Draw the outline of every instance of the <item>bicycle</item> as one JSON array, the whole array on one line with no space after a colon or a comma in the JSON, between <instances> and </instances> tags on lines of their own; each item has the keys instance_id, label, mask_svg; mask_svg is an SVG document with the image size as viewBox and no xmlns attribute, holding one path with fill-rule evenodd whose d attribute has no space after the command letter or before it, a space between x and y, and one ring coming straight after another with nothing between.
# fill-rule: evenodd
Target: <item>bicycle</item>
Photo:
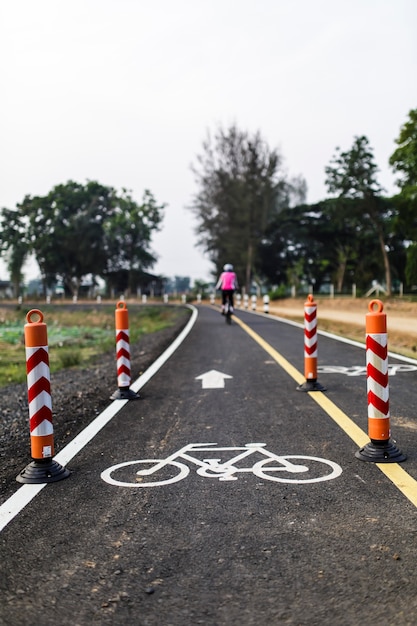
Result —
<instances>
[{"instance_id":1,"label":"bicycle","mask_svg":"<svg viewBox=\"0 0 417 626\"><path fill-rule=\"evenodd\" d=\"M231 324L232 322L233 307L232 307L229 294L228 296L227 294L226 297L224 308L225 320L227 324Z\"/></svg>"},{"instance_id":2,"label":"bicycle","mask_svg":"<svg viewBox=\"0 0 417 626\"><path fill-rule=\"evenodd\" d=\"M266 443L248 443L243 446L231 447L216 447L217 443L190 443L165 459L142 459L120 463L105 470L101 473L101 478L110 485L140 488L153 487L175 483L187 477L190 472L190 467L177 459L185 460L198 466L196 472L199 476L210 478L216 478L220 481L234 481L239 478L235 474L244 473L252 473L259 478L280 483L313 483L334 479L342 473L342 468L333 461L311 456L293 455L279 456L265 449ZM236 450L240 453L223 462L220 457L201 459L190 454L200 452L231 452ZM266 457L256 462L250 467L243 467L236 465L253 454L259 454ZM132 482L131 472L132 466L147 464L151 467L137 470ZM293 477L291 476L310 472L306 478ZM113 478L112 474L119 474L121 479ZM145 477L152 479L147 482L142 482ZM308 462L308 466L304 464L298 464L299 461L303 463ZM126 475L130 481L125 480Z\"/></svg>"}]
</instances>

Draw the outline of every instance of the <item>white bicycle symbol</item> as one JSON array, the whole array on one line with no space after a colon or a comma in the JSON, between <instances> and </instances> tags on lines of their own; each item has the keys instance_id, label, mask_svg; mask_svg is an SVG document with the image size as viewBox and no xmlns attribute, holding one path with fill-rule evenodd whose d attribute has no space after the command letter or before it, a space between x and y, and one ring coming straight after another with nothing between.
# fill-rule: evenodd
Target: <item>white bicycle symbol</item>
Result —
<instances>
[{"instance_id":1,"label":"white bicycle symbol","mask_svg":"<svg viewBox=\"0 0 417 626\"><path fill-rule=\"evenodd\" d=\"M192 463L198 466L197 474L204 477L217 478L221 481L230 481L237 480L236 474L244 472L253 474L259 478L282 483L314 483L334 479L342 473L342 468L333 461L311 456L291 455L280 456L265 450L266 443L248 443L241 447L215 447L217 443L193 443L185 446L165 459L144 459L125 462L112 466L101 473L101 478L111 485L136 488L153 487L175 483L185 478L190 472L189 466L176 459L181 459ZM220 458L205 458L201 459L190 454L200 452L229 452L240 451L237 455L223 462ZM256 462L250 467L237 466L242 460L256 453L260 454L266 457ZM138 470L132 476L131 467L136 465L149 466ZM307 474L305 478L298 477L299 474ZM149 481L144 481L144 477L149 477Z\"/></svg>"}]
</instances>

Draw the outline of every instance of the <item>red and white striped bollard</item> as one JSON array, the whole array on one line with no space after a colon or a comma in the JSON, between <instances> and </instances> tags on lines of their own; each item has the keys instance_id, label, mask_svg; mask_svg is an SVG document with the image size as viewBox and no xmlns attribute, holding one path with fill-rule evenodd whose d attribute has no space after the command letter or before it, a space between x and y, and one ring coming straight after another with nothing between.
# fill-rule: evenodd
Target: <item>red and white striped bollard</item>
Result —
<instances>
[{"instance_id":1,"label":"red and white striped bollard","mask_svg":"<svg viewBox=\"0 0 417 626\"><path fill-rule=\"evenodd\" d=\"M32 462L17 476L16 481L23 483L37 483L54 482L69 476L70 472L52 459L54 452L54 442L52 416L52 403L50 385L50 379L49 356L47 334L47 327L43 320L43 315L41 311L33 308L26 316L27 323L24 328L29 412ZM35 315L38 319L37 321L31 320Z\"/></svg>"},{"instance_id":2,"label":"red and white striped bollard","mask_svg":"<svg viewBox=\"0 0 417 626\"><path fill-rule=\"evenodd\" d=\"M307 300L304 304L304 370L306 382L298 386L296 390L303 391L324 391L327 389L317 381L317 356L318 352L317 329L317 306L312 294L309 294Z\"/></svg>"},{"instance_id":3,"label":"red and white striped bollard","mask_svg":"<svg viewBox=\"0 0 417 626\"><path fill-rule=\"evenodd\" d=\"M129 322L127 304L122 300L117 303L115 313L116 345L117 375L117 379L118 389L109 397L115 401L119 399L126 400L138 399L140 396L130 389L131 379L130 349L129 332Z\"/></svg>"},{"instance_id":4,"label":"red and white striped bollard","mask_svg":"<svg viewBox=\"0 0 417 626\"><path fill-rule=\"evenodd\" d=\"M405 461L406 457L390 440L391 433L390 426L389 389L388 364L388 348L386 315L383 311L383 303L379 300L372 300L367 307L369 311L366 317L366 360L368 415L368 434L371 441L358 451L356 455L360 460L384 463Z\"/></svg>"}]
</instances>

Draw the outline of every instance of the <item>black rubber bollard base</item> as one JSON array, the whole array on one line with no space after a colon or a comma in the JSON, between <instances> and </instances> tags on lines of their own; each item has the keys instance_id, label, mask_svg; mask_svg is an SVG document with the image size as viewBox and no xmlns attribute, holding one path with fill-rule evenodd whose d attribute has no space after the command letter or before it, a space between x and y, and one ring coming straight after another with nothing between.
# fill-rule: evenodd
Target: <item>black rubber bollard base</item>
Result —
<instances>
[{"instance_id":1,"label":"black rubber bollard base","mask_svg":"<svg viewBox=\"0 0 417 626\"><path fill-rule=\"evenodd\" d=\"M366 445L355 453L356 458L365 461L377 463L395 463L405 461L407 457L389 440L380 442L380 441L371 440L371 442Z\"/></svg>"},{"instance_id":2,"label":"black rubber bollard base","mask_svg":"<svg viewBox=\"0 0 417 626\"><path fill-rule=\"evenodd\" d=\"M300 385L296 388L299 391L307 392L314 391L326 391L326 387L322 386L316 379L313 380L306 380L306 382Z\"/></svg>"},{"instance_id":3,"label":"black rubber bollard base","mask_svg":"<svg viewBox=\"0 0 417 626\"><path fill-rule=\"evenodd\" d=\"M130 388L126 387L127 388L118 388L110 397L110 399L115 400L135 400L140 398L140 395L136 393L132 390Z\"/></svg>"},{"instance_id":4,"label":"black rubber bollard base","mask_svg":"<svg viewBox=\"0 0 417 626\"><path fill-rule=\"evenodd\" d=\"M22 470L16 479L19 483L30 484L38 484L55 482L68 477L71 472L67 469L52 459L44 459L34 460Z\"/></svg>"}]
</instances>

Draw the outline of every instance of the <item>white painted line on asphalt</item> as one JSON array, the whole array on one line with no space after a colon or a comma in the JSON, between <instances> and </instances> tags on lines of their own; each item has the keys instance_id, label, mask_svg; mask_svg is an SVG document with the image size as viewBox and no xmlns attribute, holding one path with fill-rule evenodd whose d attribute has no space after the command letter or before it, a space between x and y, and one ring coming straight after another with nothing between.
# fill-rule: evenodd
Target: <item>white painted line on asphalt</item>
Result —
<instances>
[{"instance_id":1,"label":"white painted line on asphalt","mask_svg":"<svg viewBox=\"0 0 417 626\"><path fill-rule=\"evenodd\" d=\"M350 377L366 376L367 372L366 365L362 366L358 365L349 367L332 365L317 365L317 373L325 373L334 374L334 373L346 375ZM387 364L387 372L390 377L395 376L399 373L409 372L417 370L417 365L404 364Z\"/></svg>"},{"instance_id":2,"label":"white painted line on asphalt","mask_svg":"<svg viewBox=\"0 0 417 626\"><path fill-rule=\"evenodd\" d=\"M121 410L129 400L115 400L64 448L53 459L64 466L93 439L96 434ZM47 483L40 484L25 484L14 494L0 506L0 533L10 521L45 487ZM193 305L188 305L192 312L190 320L175 340L164 352L130 387L135 392L139 391L165 363L182 343L193 327L198 316L198 310Z\"/></svg>"},{"instance_id":3,"label":"white painted line on asphalt","mask_svg":"<svg viewBox=\"0 0 417 626\"><path fill-rule=\"evenodd\" d=\"M11 496L0 508L0 533L6 525L45 487L47 483L43 483L41 484L26 484L20 487L18 491Z\"/></svg>"},{"instance_id":4,"label":"white painted line on asphalt","mask_svg":"<svg viewBox=\"0 0 417 626\"><path fill-rule=\"evenodd\" d=\"M164 364L172 355L181 344L192 329L198 316L198 309L192 305L186 305L192 310L192 315L187 325L170 346L165 351L144 373L141 377L131 385L131 389L136 392L142 388L150 379Z\"/></svg>"},{"instance_id":5,"label":"white painted line on asphalt","mask_svg":"<svg viewBox=\"0 0 417 626\"><path fill-rule=\"evenodd\" d=\"M308 394L360 448L369 442L369 436L348 416L334 403L322 393L312 392L308 392ZM376 463L376 465L409 500L417 508L417 481L410 475L397 463ZM295 381L299 383L304 380L303 375L295 368L277 351L252 329L240 319L236 317L236 323L264 349Z\"/></svg>"},{"instance_id":6,"label":"white painted line on asphalt","mask_svg":"<svg viewBox=\"0 0 417 626\"><path fill-rule=\"evenodd\" d=\"M115 400L82 431L57 454L54 458L57 462L64 466L83 448L91 441L94 437L126 404L130 400Z\"/></svg>"}]
</instances>

